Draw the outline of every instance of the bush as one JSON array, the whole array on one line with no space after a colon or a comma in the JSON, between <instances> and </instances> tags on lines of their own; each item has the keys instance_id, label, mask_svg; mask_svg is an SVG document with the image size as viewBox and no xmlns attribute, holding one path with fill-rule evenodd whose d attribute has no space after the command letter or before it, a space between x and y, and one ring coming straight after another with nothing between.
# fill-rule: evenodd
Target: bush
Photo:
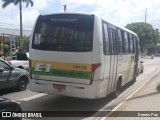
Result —
<instances>
[{"instance_id":1,"label":"bush","mask_svg":"<svg viewBox=\"0 0 160 120\"><path fill-rule=\"evenodd\" d=\"M156 87L157 92L160 92L160 83L158 83Z\"/></svg>"}]
</instances>

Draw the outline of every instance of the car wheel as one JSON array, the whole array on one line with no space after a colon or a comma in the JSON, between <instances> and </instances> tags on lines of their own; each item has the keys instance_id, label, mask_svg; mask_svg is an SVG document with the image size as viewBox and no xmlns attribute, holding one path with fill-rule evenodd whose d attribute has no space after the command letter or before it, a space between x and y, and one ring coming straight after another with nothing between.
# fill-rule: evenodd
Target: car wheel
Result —
<instances>
[{"instance_id":1,"label":"car wheel","mask_svg":"<svg viewBox=\"0 0 160 120\"><path fill-rule=\"evenodd\" d=\"M28 80L29 79L25 77L21 77L18 82L17 86L18 90L23 91L27 88Z\"/></svg>"}]
</instances>

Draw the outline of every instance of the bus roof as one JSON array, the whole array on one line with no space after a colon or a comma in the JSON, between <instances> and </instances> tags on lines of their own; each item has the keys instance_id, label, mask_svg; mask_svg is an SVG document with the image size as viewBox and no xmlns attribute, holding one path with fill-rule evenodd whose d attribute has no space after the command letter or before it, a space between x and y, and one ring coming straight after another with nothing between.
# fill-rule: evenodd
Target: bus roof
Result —
<instances>
[{"instance_id":1,"label":"bus roof","mask_svg":"<svg viewBox=\"0 0 160 120\"><path fill-rule=\"evenodd\" d=\"M138 35L134 32L124 27L120 26L116 24L111 23L110 21L106 20L98 14L96 13L90 14L92 13L82 13L68 12L60 12L58 13L44 14L40 16L56 15L58 15L63 14L61 15L67 14L71 14L84 15L92 16L93 14L95 17L99 17L98 18L103 20L106 21L106 22L116 26L117 27L125 31L135 35L136 36Z\"/></svg>"}]
</instances>

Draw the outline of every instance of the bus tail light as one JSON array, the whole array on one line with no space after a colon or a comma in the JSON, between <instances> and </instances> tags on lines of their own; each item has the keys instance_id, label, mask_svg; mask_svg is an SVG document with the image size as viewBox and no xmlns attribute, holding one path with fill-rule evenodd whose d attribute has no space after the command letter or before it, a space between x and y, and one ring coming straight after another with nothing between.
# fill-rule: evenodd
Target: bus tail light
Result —
<instances>
[{"instance_id":1,"label":"bus tail light","mask_svg":"<svg viewBox=\"0 0 160 120\"><path fill-rule=\"evenodd\" d=\"M29 58L29 74L31 79L32 79L31 70L31 60Z\"/></svg>"},{"instance_id":2,"label":"bus tail light","mask_svg":"<svg viewBox=\"0 0 160 120\"><path fill-rule=\"evenodd\" d=\"M91 77L90 86L93 82L93 81L96 69L100 66L102 65L99 63L95 64L92 64L91 73Z\"/></svg>"}]
</instances>

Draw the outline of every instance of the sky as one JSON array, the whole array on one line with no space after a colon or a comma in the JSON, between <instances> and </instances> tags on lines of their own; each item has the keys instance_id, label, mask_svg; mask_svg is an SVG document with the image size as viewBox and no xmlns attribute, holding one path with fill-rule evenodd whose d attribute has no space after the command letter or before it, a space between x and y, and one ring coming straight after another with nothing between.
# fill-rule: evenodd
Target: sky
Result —
<instances>
[{"instance_id":1,"label":"sky","mask_svg":"<svg viewBox=\"0 0 160 120\"><path fill-rule=\"evenodd\" d=\"M94 13L98 14L104 18L105 20L118 25L124 27L128 24L138 22L145 22L145 12L146 14L146 22L152 25L154 29L160 29L160 0L33 0L34 4L34 7L28 6L26 9L26 5L27 4L23 3L23 17L23 29L28 30L32 30L32 29L34 25L35 21L40 14L44 14L55 13L63 12L63 5L67 5L67 12L90 13ZM0 8L0 27L3 27L13 29L19 29L19 7L12 4L11 4L4 9ZM0 6L2 6L3 3L2 0L0 2Z\"/></svg>"}]
</instances>

